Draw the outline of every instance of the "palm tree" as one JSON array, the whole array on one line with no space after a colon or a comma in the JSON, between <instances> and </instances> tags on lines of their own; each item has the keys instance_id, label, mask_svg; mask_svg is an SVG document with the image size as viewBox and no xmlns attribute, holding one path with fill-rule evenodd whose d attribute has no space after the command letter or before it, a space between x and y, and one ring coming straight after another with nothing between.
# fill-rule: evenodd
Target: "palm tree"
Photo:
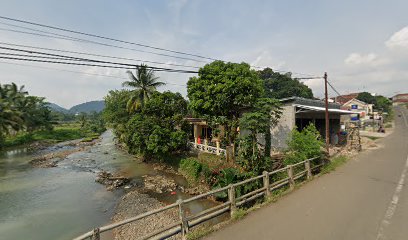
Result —
<instances>
[{"instance_id":1,"label":"palm tree","mask_svg":"<svg viewBox=\"0 0 408 240\"><path fill-rule=\"evenodd\" d=\"M126 81L122 83L122 87L129 87L134 89L133 92L134 92L133 96L129 100L127 104L128 111L131 112L143 107L146 102L154 91L156 91L156 88L160 86L165 85L165 83L157 81L159 77L155 77L153 69L149 69L147 65L141 64L140 66L136 66L136 74L134 75L131 71L127 71L128 76L129 74L130 81Z\"/></svg>"},{"instance_id":2,"label":"palm tree","mask_svg":"<svg viewBox=\"0 0 408 240\"><path fill-rule=\"evenodd\" d=\"M24 98L27 93L23 90L24 86L19 89L14 83L12 84L8 84L0 85L0 143L7 133L12 129L15 131L21 130L23 124L22 113L18 108L16 103L20 101Z\"/></svg>"}]
</instances>

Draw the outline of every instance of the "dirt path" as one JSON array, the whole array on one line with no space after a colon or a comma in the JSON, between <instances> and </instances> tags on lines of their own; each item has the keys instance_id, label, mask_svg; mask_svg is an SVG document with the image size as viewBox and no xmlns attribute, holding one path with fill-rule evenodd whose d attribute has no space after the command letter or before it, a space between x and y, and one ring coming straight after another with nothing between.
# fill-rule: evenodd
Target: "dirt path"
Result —
<instances>
[{"instance_id":1,"label":"dirt path","mask_svg":"<svg viewBox=\"0 0 408 240\"><path fill-rule=\"evenodd\" d=\"M395 240L408 239L408 158L408 111L402 110L405 114L401 117L396 117L396 124L394 133L378 142L384 147L364 152L334 172L319 178L309 183L275 203L252 213L242 220L208 236L207 239L288 239L292 240L301 239L317 240L322 239L390 239Z\"/></svg>"}]
</instances>

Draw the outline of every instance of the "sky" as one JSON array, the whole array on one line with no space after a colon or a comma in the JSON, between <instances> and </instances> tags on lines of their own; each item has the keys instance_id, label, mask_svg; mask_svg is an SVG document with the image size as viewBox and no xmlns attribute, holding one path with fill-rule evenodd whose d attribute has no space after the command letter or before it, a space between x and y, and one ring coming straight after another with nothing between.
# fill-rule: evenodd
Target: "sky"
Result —
<instances>
[{"instance_id":1,"label":"sky","mask_svg":"<svg viewBox=\"0 0 408 240\"><path fill-rule=\"evenodd\" d=\"M326 0L297 1L291 0L248 1L228 0L180 0L156 1L59 0L1 0L0 16L15 18L123 40L235 62L246 62L254 66L267 67L281 71L290 71L297 77L320 76L327 72L331 83L342 94L364 91L390 96L408 91L408 13L408 0L346 0L342 1ZM25 87L32 95L43 96L49 101L67 108L83 102L103 99L111 89L121 89L121 84L127 77L125 70L92 67L57 65L45 63L31 63L0 59L0 84L14 82ZM206 63L86 43L11 32L3 29L17 29L4 24L13 24L28 27L34 27L0 19L0 42L51 48L168 63L188 65L199 67ZM161 80L170 83L159 89L177 91L186 96L186 81L195 74L176 73L157 73ZM313 90L315 96L322 97L324 89L323 79L302 80ZM104 41L103 42L145 51L150 49ZM330 89L330 96L337 95ZM99 39L86 38L90 40L103 41ZM85 36L69 34L81 38ZM36 27L45 31L52 30Z\"/></svg>"}]
</instances>

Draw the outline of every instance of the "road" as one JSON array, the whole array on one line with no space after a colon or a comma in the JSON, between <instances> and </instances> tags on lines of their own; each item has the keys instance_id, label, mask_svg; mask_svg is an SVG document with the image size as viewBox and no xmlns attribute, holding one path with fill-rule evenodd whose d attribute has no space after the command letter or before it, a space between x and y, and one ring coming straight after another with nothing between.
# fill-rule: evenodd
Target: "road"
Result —
<instances>
[{"instance_id":1,"label":"road","mask_svg":"<svg viewBox=\"0 0 408 240\"><path fill-rule=\"evenodd\" d=\"M408 240L408 110L400 108L396 113L396 124L394 133L379 141L381 147L377 149L364 151L355 158L349 161L334 172L318 178L310 182L276 202L251 213L243 219L224 228L208 236L207 239L235 239L275 239L282 240L286 239L325 240L354 239L363 240L367 239L380 240ZM399 118L398 114L403 114Z\"/></svg>"}]
</instances>

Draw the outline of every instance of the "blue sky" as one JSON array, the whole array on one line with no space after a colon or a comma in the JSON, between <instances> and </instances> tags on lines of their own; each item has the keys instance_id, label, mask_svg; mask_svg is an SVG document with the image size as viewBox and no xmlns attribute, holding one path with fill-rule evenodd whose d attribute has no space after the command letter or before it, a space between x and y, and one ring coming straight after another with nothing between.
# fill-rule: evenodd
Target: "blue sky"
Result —
<instances>
[{"instance_id":1,"label":"blue sky","mask_svg":"<svg viewBox=\"0 0 408 240\"><path fill-rule=\"evenodd\" d=\"M341 93L364 91L374 92L390 96L397 92L408 92L408 27L407 1L378 1L374 0L356 1L235 1L231 0L217 1L184 0L164 1L73 1L41 1L3 0L1 4L0 15L58 26L119 39L208 56L229 61L246 62L259 66L267 66L277 69L316 75L322 75L326 70L332 82ZM30 63L22 63L30 66L13 65L7 64L11 60L0 60L0 83L13 82L25 85L31 94L45 96L50 101L68 107L86 101L101 99L112 89L118 89L123 79L112 78L32 67L37 66L123 77L127 77L123 70L118 70ZM201 66L202 63L75 42L24 35L0 30L0 42L6 42L87 52L165 62ZM168 85L161 90L178 91L185 95L186 91L184 85L191 74L160 73L161 80L178 85ZM322 80L305 80L317 96L322 96L323 90ZM0 20L0 29L8 27L1 25L6 20Z\"/></svg>"}]
</instances>

